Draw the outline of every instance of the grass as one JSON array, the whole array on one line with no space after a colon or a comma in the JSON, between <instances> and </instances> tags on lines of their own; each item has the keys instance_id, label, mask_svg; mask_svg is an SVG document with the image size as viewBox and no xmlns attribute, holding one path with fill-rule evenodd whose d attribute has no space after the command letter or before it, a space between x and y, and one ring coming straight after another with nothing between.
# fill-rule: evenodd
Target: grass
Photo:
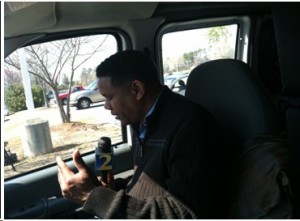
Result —
<instances>
[{"instance_id":1,"label":"grass","mask_svg":"<svg viewBox=\"0 0 300 221\"><path fill-rule=\"evenodd\" d=\"M100 136L110 136L113 143L121 142L121 136L120 127L108 124L97 125L95 124L89 124L77 122L61 124L50 127L50 130L53 147L53 152L33 157L28 157L24 155L22 144L22 138L16 134L16 136L12 136L6 140L8 143L5 149L17 155L17 160L14 164L16 171L13 170L12 166L8 165L4 167L4 178L11 177L55 162L55 156L60 155L63 159L71 157L72 154L75 148L79 149L81 153L90 151L94 150L94 149Z\"/></svg>"}]
</instances>

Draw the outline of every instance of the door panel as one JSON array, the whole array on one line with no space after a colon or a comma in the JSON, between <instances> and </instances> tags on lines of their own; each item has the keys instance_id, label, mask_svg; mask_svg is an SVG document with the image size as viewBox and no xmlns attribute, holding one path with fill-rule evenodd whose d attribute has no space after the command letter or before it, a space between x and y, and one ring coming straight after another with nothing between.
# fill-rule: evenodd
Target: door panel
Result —
<instances>
[{"instance_id":1,"label":"door panel","mask_svg":"<svg viewBox=\"0 0 300 221\"><path fill-rule=\"evenodd\" d=\"M60 189L57 179L57 167L55 163L53 166L13 179L8 180L4 184L4 189L5 193L4 198L4 202L5 218L20 218L24 219L43 218L86 218L89 216L80 209L81 206L63 198ZM117 176L123 172L133 168L132 158L130 146L124 144L114 148L114 165L113 172ZM84 160L89 167L93 169L94 167L94 155L93 153L83 157ZM73 169L75 168L73 161L70 161L66 164Z\"/></svg>"}]
</instances>

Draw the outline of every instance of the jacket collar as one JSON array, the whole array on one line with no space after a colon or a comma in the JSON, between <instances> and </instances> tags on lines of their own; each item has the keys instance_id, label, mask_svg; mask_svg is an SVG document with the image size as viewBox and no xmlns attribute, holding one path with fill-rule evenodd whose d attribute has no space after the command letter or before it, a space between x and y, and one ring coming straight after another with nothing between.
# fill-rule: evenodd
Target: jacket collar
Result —
<instances>
[{"instance_id":1,"label":"jacket collar","mask_svg":"<svg viewBox=\"0 0 300 221\"><path fill-rule=\"evenodd\" d=\"M153 127L157 120L156 120L159 115L160 115L163 104L166 100L168 96L168 94L172 93L170 89L166 86L164 86L161 91L157 98L147 113L145 119L146 121L148 126ZM137 131L139 130L139 123L137 123L131 126Z\"/></svg>"}]
</instances>

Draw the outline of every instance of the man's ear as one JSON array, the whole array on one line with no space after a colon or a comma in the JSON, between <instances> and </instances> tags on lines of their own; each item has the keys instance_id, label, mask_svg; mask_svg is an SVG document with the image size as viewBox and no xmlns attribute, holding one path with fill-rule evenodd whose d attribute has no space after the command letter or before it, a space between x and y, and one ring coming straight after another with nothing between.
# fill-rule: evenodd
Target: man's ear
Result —
<instances>
[{"instance_id":1,"label":"man's ear","mask_svg":"<svg viewBox=\"0 0 300 221\"><path fill-rule=\"evenodd\" d=\"M141 100L144 96L145 92L145 87L144 83L138 80L134 80L131 85L131 92L133 95L137 100Z\"/></svg>"}]
</instances>

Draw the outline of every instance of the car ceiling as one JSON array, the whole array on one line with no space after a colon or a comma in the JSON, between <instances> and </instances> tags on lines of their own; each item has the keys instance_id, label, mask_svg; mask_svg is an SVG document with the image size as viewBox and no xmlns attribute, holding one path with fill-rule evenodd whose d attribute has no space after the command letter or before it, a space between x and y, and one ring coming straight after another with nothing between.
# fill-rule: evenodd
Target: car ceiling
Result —
<instances>
[{"instance_id":1,"label":"car ceiling","mask_svg":"<svg viewBox=\"0 0 300 221\"><path fill-rule=\"evenodd\" d=\"M4 2L4 34L6 39L9 38L26 34L39 33L49 33L85 29L109 27L120 27L130 20L146 19L152 17L165 17L169 20L183 19L193 16L199 17L213 15L223 16L229 13L244 13L246 11L262 9L272 4L268 3L255 3L240 2L236 3L208 2L164 2L160 3L156 2L48 2Z\"/></svg>"},{"instance_id":2,"label":"car ceiling","mask_svg":"<svg viewBox=\"0 0 300 221\"><path fill-rule=\"evenodd\" d=\"M5 57L17 48L23 46L36 39L42 40L47 34L81 30L88 30L106 28L122 28L127 22L156 17L162 17L166 19L165 21L187 20L189 19L213 16L224 16L228 13L235 13L261 9L268 5L268 3L254 3L240 2L238 3L194 2L104 2L43 2L4 2L4 17Z\"/></svg>"},{"instance_id":3,"label":"car ceiling","mask_svg":"<svg viewBox=\"0 0 300 221\"><path fill-rule=\"evenodd\" d=\"M151 17L159 3L153 2L41 2L34 2L30 3L26 2L5 2L5 27L4 25L5 38L13 37L26 34L37 33L47 33L64 31L95 28L110 27L119 27L129 20L142 19Z\"/></svg>"}]
</instances>

